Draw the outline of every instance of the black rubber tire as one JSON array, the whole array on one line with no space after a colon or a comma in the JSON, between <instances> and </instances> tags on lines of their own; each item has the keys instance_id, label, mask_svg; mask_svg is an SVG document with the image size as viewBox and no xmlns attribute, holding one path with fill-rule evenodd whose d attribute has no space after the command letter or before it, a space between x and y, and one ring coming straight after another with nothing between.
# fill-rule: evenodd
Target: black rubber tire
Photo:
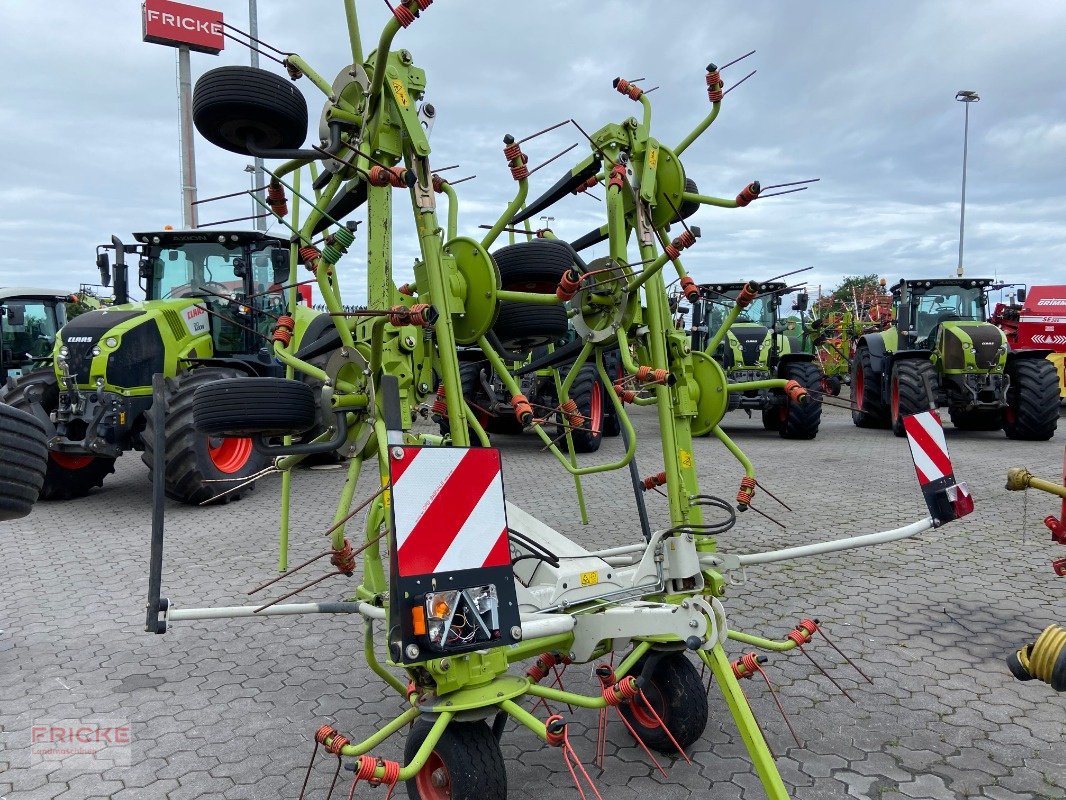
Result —
<instances>
[{"instance_id":1,"label":"black rubber tire","mask_svg":"<svg viewBox=\"0 0 1066 800\"><path fill-rule=\"evenodd\" d=\"M205 139L223 149L244 155L251 155L246 144L249 136L260 149L298 149L306 139L308 127L308 111L306 101L297 87L288 80L266 70L241 66L223 66L208 71L197 80L193 93L193 118L196 128Z\"/></svg>"},{"instance_id":2,"label":"black rubber tire","mask_svg":"<svg viewBox=\"0 0 1066 800\"><path fill-rule=\"evenodd\" d=\"M775 406L761 410L761 419L764 430L776 432L780 430L781 424L781 420L780 407Z\"/></svg>"},{"instance_id":3,"label":"black rubber tire","mask_svg":"<svg viewBox=\"0 0 1066 800\"><path fill-rule=\"evenodd\" d=\"M679 222L682 220L686 220L698 211L700 205L697 201L682 200L678 208L678 213L671 222ZM684 190L686 193L699 194L697 183L691 179L686 177L684 183Z\"/></svg>"},{"instance_id":4,"label":"black rubber tire","mask_svg":"<svg viewBox=\"0 0 1066 800\"><path fill-rule=\"evenodd\" d=\"M880 393L880 376L872 369L872 359L867 348L859 348L852 361L850 382L852 398L852 420L855 425L862 428L887 428L890 423L887 410Z\"/></svg>"},{"instance_id":5,"label":"black rubber tire","mask_svg":"<svg viewBox=\"0 0 1066 800\"><path fill-rule=\"evenodd\" d=\"M904 437L906 433L903 422L904 417L929 410L930 405L926 387L926 377L932 387L936 386L936 369L930 360L916 358L898 361L893 364L890 382L890 410L892 431L898 437Z\"/></svg>"},{"instance_id":6,"label":"black rubber tire","mask_svg":"<svg viewBox=\"0 0 1066 800\"><path fill-rule=\"evenodd\" d=\"M597 452L602 442L605 413L605 402L609 402L605 396L602 384L599 379L598 370L592 364L583 364L569 391L569 397L576 403L578 411L583 417L585 421L580 430L571 430L575 452L582 453ZM566 430L563 425L557 425L556 436L562 436Z\"/></svg>"},{"instance_id":7,"label":"black rubber tire","mask_svg":"<svg viewBox=\"0 0 1066 800\"><path fill-rule=\"evenodd\" d=\"M565 272L575 266L574 256L568 245L562 242L548 239L535 239L500 248L492 255L500 274L502 288L506 290L542 293L554 293L559 281ZM564 305L544 305L505 301L500 303L500 312L492 330L509 350L523 352L548 344L564 336L569 328Z\"/></svg>"},{"instance_id":8,"label":"black rubber tire","mask_svg":"<svg viewBox=\"0 0 1066 800\"><path fill-rule=\"evenodd\" d=\"M1046 359L1031 358L1018 360L1008 365L1007 372L1011 382L1006 396L1008 407L1003 415L1003 428L1008 438L1017 440L1044 441L1052 438L1056 431L1059 414L1059 378L1054 364Z\"/></svg>"},{"instance_id":9,"label":"black rubber tire","mask_svg":"<svg viewBox=\"0 0 1066 800\"><path fill-rule=\"evenodd\" d=\"M317 405L312 387L298 380L267 377L240 377L214 381L196 388L193 395L193 409L194 427L198 432L212 436L236 437L296 435L304 433L314 427L317 421Z\"/></svg>"},{"instance_id":10,"label":"black rubber tire","mask_svg":"<svg viewBox=\"0 0 1066 800\"><path fill-rule=\"evenodd\" d=\"M164 382L165 489L167 497L189 505L198 505L215 502L224 503L239 499L255 487L254 482L233 491L228 491L268 466L272 459L253 450L249 440L232 437L210 437L196 430L194 422L194 399L197 389L213 382L229 379L252 380L234 369L222 367L203 367L180 373ZM144 446L142 461L152 470L154 447L154 434L158 409L153 406L146 415L146 426L142 435ZM234 464L224 471L211 456L212 447L236 447L233 442L241 442L239 451L243 458L233 455Z\"/></svg>"},{"instance_id":11,"label":"black rubber tire","mask_svg":"<svg viewBox=\"0 0 1066 800\"><path fill-rule=\"evenodd\" d=\"M782 438L798 440L810 440L816 438L820 424L822 411L821 394L821 370L812 362L793 362L782 366L781 377L787 380L794 380L801 384L808 392L807 402L799 403L787 400L785 405L780 408L780 425L777 431Z\"/></svg>"},{"instance_id":12,"label":"black rubber tire","mask_svg":"<svg viewBox=\"0 0 1066 800\"><path fill-rule=\"evenodd\" d=\"M823 393L836 397L840 395L842 384L841 378L837 375L829 376L823 376L822 381L822 389Z\"/></svg>"},{"instance_id":13,"label":"black rubber tire","mask_svg":"<svg viewBox=\"0 0 1066 800\"><path fill-rule=\"evenodd\" d=\"M459 363L459 376L464 398L468 405L467 413L473 412L478 415L478 421L486 431L487 434L494 433L494 423L499 418L477 412L477 407L484 407L488 401L480 387L480 372L483 367L488 368L485 362L471 362ZM450 421L447 417L435 416L441 435L446 435L450 433ZM471 427L469 433L471 446L480 446L480 441ZM511 416L516 426L518 426L517 419Z\"/></svg>"},{"instance_id":14,"label":"black rubber tire","mask_svg":"<svg viewBox=\"0 0 1066 800\"><path fill-rule=\"evenodd\" d=\"M486 722L453 722L447 726L422 770L405 783L409 800L506 800L507 793L506 767L499 743ZM432 726L428 721L420 719L415 722L407 736L404 751L404 763L410 763L427 736ZM444 785L434 785L434 777L442 781Z\"/></svg>"},{"instance_id":15,"label":"black rubber tire","mask_svg":"<svg viewBox=\"0 0 1066 800\"><path fill-rule=\"evenodd\" d=\"M1001 412L995 411L990 412L974 411L966 411L949 409L949 416L954 428L965 431L993 431L1000 430L1003 426L1003 416Z\"/></svg>"},{"instance_id":16,"label":"black rubber tire","mask_svg":"<svg viewBox=\"0 0 1066 800\"><path fill-rule=\"evenodd\" d=\"M680 747L685 751L701 737L707 725L709 713L706 687L694 665L684 653L667 653L658 661L643 689L645 696ZM656 724L639 699L619 706L619 710L648 747L661 753L674 754L678 752L667 733ZM647 656L638 661L631 674L639 677Z\"/></svg>"},{"instance_id":17,"label":"black rubber tire","mask_svg":"<svg viewBox=\"0 0 1066 800\"><path fill-rule=\"evenodd\" d=\"M0 522L22 518L29 514L42 488L49 459L44 425L32 415L0 402Z\"/></svg>"},{"instance_id":18,"label":"black rubber tire","mask_svg":"<svg viewBox=\"0 0 1066 800\"><path fill-rule=\"evenodd\" d=\"M102 457L71 457L52 452L49 457L44 480L39 495L40 500L67 500L86 496L94 488L102 486L104 478L115 471L114 458ZM2 399L5 403L35 416L49 414L57 409L59 396L57 378L51 367L25 373L16 382L13 388L8 389Z\"/></svg>"}]
</instances>

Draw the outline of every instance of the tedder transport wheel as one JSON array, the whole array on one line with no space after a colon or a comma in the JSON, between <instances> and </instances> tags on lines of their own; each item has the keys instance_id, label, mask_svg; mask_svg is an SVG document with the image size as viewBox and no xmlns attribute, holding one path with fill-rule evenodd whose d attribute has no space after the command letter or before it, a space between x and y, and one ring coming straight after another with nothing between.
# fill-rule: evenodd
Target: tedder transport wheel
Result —
<instances>
[{"instance_id":1,"label":"tedder transport wheel","mask_svg":"<svg viewBox=\"0 0 1066 800\"><path fill-rule=\"evenodd\" d=\"M196 430L194 423L194 394L199 387L224 379L238 378L242 373L234 369L219 367L201 367L166 379L164 385L165 489L168 497L190 505L197 505L215 500L222 502L238 499L255 485L250 484L235 491L226 492L266 467L270 461L269 457L255 452L250 439L209 436ZM146 425L143 435L144 449L141 460L152 469L157 408L153 407L146 415ZM262 413L274 413L251 407L250 402L240 410L241 418L259 419ZM280 401L273 396L270 402L276 404Z\"/></svg>"},{"instance_id":2,"label":"tedder transport wheel","mask_svg":"<svg viewBox=\"0 0 1066 800\"><path fill-rule=\"evenodd\" d=\"M978 411L966 411L949 409L949 415L953 426L958 430L971 431L991 431L1000 430L1003 426L1003 414L997 411L988 412Z\"/></svg>"},{"instance_id":3,"label":"tedder transport wheel","mask_svg":"<svg viewBox=\"0 0 1066 800\"><path fill-rule=\"evenodd\" d=\"M38 497L43 484L48 461L46 433L43 424L33 416L0 402L0 521L19 519L29 514Z\"/></svg>"},{"instance_id":4,"label":"tedder transport wheel","mask_svg":"<svg viewBox=\"0 0 1066 800\"><path fill-rule=\"evenodd\" d=\"M1007 372L1011 382L1006 396L1008 406L1003 413L1003 429L1009 439L1041 441L1051 439L1056 431L1059 412L1059 389L1058 374L1054 364L1046 359L1033 358L1020 360L1008 365Z\"/></svg>"},{"instance_id":5,"label":"tedder transport wheel","mask_svg":"<svg viewBox=\"0 0 1066 800\"><path fill-rule=\"evenodd\" d=\"M890 408L892 429L895 436L902 437L906 434L903 422L904 417L929 410L930 405L926 387L926 378L932 387L936 383L936 372L933 363L925 359L908 359L896 362L893 366L890 382Z\"/></svg>"},{"instance_id":6,"label":"tedder transport wheel","mask_svg":"<svg viewBox=\"0 0 1066 800\"><path fill-rule=\"evenodd\" d=\"M246 437L262 434L267 436L298 435L313 428L317 420L317 408L312 388L301 381L282 378L268 378L245 377L217 380L199 387L194 391L193 406L194 423L196 430L211 436Z\"/></svg>"},{"instance_id":7,"label":"tedder transport wheel","mask_svg":"<svg viewBox=\"0 0 1066 800\"><path fill-rule=\"evenodd\" d=\"M248 147L249 140L259 149L292 149L301 147L307 135L308 113L305 98L291 82L266 70L240 66L224 66L206 72L196 82L193 101L193 117L196 128L204 138L221 148L244 155L252 155Z\"/></svg>"},{"instance_id":8,"label":"tedder transport wheel","mask_svg":"<svg viewBox=\"0 0 1066 800\"><path fill-rule=\"evenodd\" d=\"M101 486L104 478L115 471L113 458L50 452L44 481L38 499L45 500L72 499L86 496L93 488ZM49 414L58 408L58 386L55 374L50 367L25 373L4 396L3 401L16 408L36 416Z\"/></svg>"},{"instance_id":9,"label":"tedder transport wheel","mask_svg":"<svg viewBox=\"0 0 1066 800\"><path fill-rule=\"evenodd\" d=\"M880 379L873 371L869 349L861 348L856 353L852 363L851 371L852 420L856 426L864 428L883 428L889 426L889 415L880 394Z\"/></svg>"},{"instance_id":10,"label":"tedder transport wheel","mask_svg":"<svg viewBox=\"0 0 1066 800\"><path fill-rule=\"evenodd\" d=\"M676 748L670 738L671 734L682 749L687 749L703 735L708 719L707 689L694 665L684 654L679 652L665 654L655 666L643 690L645 697L669 731L670 736L658 724L639 698L618 707L621 713L648 747L664 753L677 753ZM640 675L647 656L638 661L631 674Z\"/></svg>"},{"instance_id":11,"label":"tedder transport wheel","mask_svg":"<svg viewBox=\"0 0 1066 800\"><path fill-rule=\"evenodd\" d=\"M603 439L605 398L597 369L592 364L586 364L581 367L568 395L576 403L578 411L584 418L584 422L580 428L571 431L575 452L592 453L598 450ZM564 426L557 426L556 436L562 436L565 432Z\"/></svg>"},{"instance_id":12,"label":"tedder transport wheel","mask_svg":"<svg viewBox=\"0 0 1066 800\"><path fill-rule=\"evenodd\" d=\"M814 439L817 435L820 423L822 409L821 398L821 372L813 362L793 362L785 365L782 377L796 381L809 391L806 403L798 403L787 400L785 404L778 407L780 426L778 430L780 437L788 439Z\"/></svg>"},{"instance_id":13,"label":"tedder transport wheel","mask_svg":"<svg viewBox=\"0 0 1066 800\"><path fill-rule=\"evenodd\" d=\"M499 248L492 256L499 270L502 289L507 290L554 294L562 275L575 264L573 253L564 242L546 239L536 239ZM503 301L493 330L507 349L523 352L552 342L564 336L568 329L566 310L563 305L546 305Z\"/></svg>"},{"instance_id":14,"label":"tedder transport wheel","mask_svg":"<svg viewBox=\"0 0 1066 800\"><path fill-rule=\"evenodd\" d=\"M452 722L447 726L423 768L405 783L409 800L504 800L507 796L506 770L499 744L488 725L481 721L471 722ZM406 741L404 757L405 763L410 763L429 732L432 724L420 719L412 727Z\"/></svg>"}]
</instances>

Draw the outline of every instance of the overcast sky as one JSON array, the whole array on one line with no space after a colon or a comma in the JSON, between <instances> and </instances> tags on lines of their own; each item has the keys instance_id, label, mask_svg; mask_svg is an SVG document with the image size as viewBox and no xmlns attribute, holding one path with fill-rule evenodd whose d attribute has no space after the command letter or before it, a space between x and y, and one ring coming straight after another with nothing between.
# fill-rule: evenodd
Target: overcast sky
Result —
<instances>
[{"instance_id":1,"label":"overcast sky","mask_svg":"<svg viewBox=\"0 0 1066 800\"><path fill-rule=\"evenodd\" d=\"M758 74L727 97L717 123L683 156L687 173L705 193L732 198L751 178L770 183L821 177L811 190L733 210L702 208L693 219L704 235L684 261L698 281L767 278L792 268L814 266L809 283L830 288L844 275L878 273L889 278L953 274L957 258L964 107L953 99L958 89L976 89L983 99L971 108L965 263L967 274L1034 283L1066 283L1066 3L1059 0L907 2L674 2L669 1L492 3L476 0L439 0L393 44L410 50L428 75L427 97L439 110L432 138L434 164L462 163L452 175L478 174L460 192L460 232L478 237L477 224L494 222L515 189L500 152L503 133L525 135L572 116L589 131L632 114L639 108L610 89L614 76L646 77L654 107L653 133L667 144L677 143L708 110L703 67L757 49L756 54L724 72L727 87L755 68ZM111 236L181 224L174 49L141 42L140 3L133 0L3 0L0 4L0 143L8 161L0 188L0 284L69 287L96 280L93 247ZM341 0L259 1L260 37L283 50L298 52L330 80L349 60ZM246 188L246 159L217 149L196 137L200 197ZM602 203L575 196L551 209L557 234L572 239L601 224ZM365 298L364 260L358 248L341 263L346 302ZM380 0L363 0L359 10L366 51L372 49L388 12ZM417 249L405 218L396 227L395 266L398 283L408 275ZM217 65L247 63L248 51L229 40L221 56L192 54L194 77ZM529 145L532 166L579 139L569 126ZM245 198L200 207L203 221L252 213ZM567 156L533 176L529 197L535 197L576 160ZM245 29L249 13L245 0L200 3L224 11L227 22ZM322 97L306 79L300 82L316 127Z\"/></svg>"}]
</instances>

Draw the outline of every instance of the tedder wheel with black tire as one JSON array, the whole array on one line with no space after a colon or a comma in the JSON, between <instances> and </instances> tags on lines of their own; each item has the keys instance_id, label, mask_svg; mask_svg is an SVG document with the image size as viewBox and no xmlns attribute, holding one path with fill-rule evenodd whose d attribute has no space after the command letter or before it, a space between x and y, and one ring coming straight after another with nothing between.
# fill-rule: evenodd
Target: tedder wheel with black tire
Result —
<instances>
[{"instance_id":1,"label":"tedder wheel with black tire","mask_svg":"<svg viewBox=\"0 0 1066 800\"><path fill-rule=\"evenodd\" d=\"M295 149L302 145L307 135L308 112L305 98L291 82L267 70L240 66L225 66L207 71L197 80L193 94L193 120L197 129L204 138L221 148L244 155L254 155L249 148L249 143L260 149Z\"/></svg>"},{"instance_id":2,"label":"tedder wheel with black tire","mask_svg":"<svg viewBox=\"0 0 1066 800\"><path fill-rule=\"evenodd\" d=\"M794 362L785 364L782 377L788 380L795 380L807 390L808 394L805 402L796 402L786 398L786 403L778 408L780 424L778 430L780 437L787 439L812 439L816 438L820 424L822 410L821 395L821 370L812 362Z\"/></svg>"},{"instance_id":3,"label":"tedder wheel with black tire","mask_svg":"<svg viewBox=\"0 0 1066 800\"><path fill-rule=\"evenodd\" d=\"M43 485L48 462L47 440L44 425L32 415L0 402L0 522L22 518L30 513Z\"/></svg>"},{"instance_id":4,"label":"tedder wheel with black tire","mask_svg":"<svg viewBox=\"0 0 1066 800\"><path fill-rule=\"evenodd\" d=\"M194 425L197 431L212 436L235 437L297 435L311 430L317 422L317 406L312 387L301 381L282 378L258 377L245 377L217 380L201 385L194 390L193 403Z\"/></svg>"},{"instance_id":5,"label":"tedder wheel with black tire","mask_svg":"<svg viewBox=\"0 0 1066 800\"><path fill-rule=\"evenodd\" d=\"M68 454L51 451L49 456L45 477L38 498L42 500L60 500L84 497L94 488L101 486L105 477L115 471L114 458ZM48 415L57 410L59 396L57 378L51 367L25 373L3 397L5 403L35 416Z\"/></svg>"},{"instance_id":6,"label":"tedder wheel with black tire","mask_svg":"<svg viewBox=\"0 0 1066 800\"><path fill-rule=\"evenodd\" d=\"M936 383L936 369L932 362L923 358L917 358L897 361L893 364L890 382L890 408L892 431L897 437L906 436L903 420L905 416L916 414L929 410L930 404L926 385L933 387Z\"/></svg>"},{"instance_id":7,"label":"tedder wheel with black tire","mask_svg":"<svg viewBox=\"0 0 1066 800\"><path fill-rule=\"evenodd\" d=\"M777 406L761 409L761 419L764 430L776 432L780 430L781 422L781 408Z\"/></svg>"},{"instance_id":8,"label":"tedder wheel with black tire","mask_svg":"<svg viewBox=\"0 0 1066 800\"><path fill-rule=\"evenodd\" d=\"M827 376L823 375L821 381L821 389L824 394L835 397L841 393L842 383L840 376Z\"/></svg>"},{"instance_id":9,"label":"tedder wheel with black tire","mask_svg":"<svg viewBox=\"0 0 1066 800\"><path fill-rule=\"evenodd\" d=\"M592 364L585 364L580 369L569 391L569 397L576 403L577 409L585 420L579 428L570 430L576 452L585 453L597 452L602 442L604 426L604 404L606 400L597 369ZM562 436L566 428L560 424L557 429L557 436Z\"/></svg>"},{"instance_id":10,"label":"tedder wheel with black tire","mask_svg":"<svg viewBox=\"0 0 1066 800\"><path fill-rule=\"evenodd\" d=\"M855 425L862 428L888 428L889 418L883 400L880 395L880 381L878 375L873 371L871 354L867 348L859 348L852 361L850 382L852 402L852 420Z\"/></svg>"},{"instance_id":11,"label":"tedder wheel with black tire","mask_svg":"<svg viewBox=\"0 0 1066 800\"><path fill-rule=\"evenodd\" d=\"M1000 430L1003 426L1003 414L998 411L966 411L949 409L949 414L953 427L963 431L993 431Z\"/></svg>"},{"instance_id":12,"label":"tedder wheel with black tire","mask_svg":"<svg viewBox=\"0 0 1066 800\"><path fill-rule=\"evenodd\" d=\"M641 739L650 748L666 754L678 753L677 746L685 751L703 735L708 719L707 690L697 669L684 653L675 652L663 655L655 665L648 680L643 687L644 696L669 732L663 729L639 698L619 706L619 710ZM640 676L648 655L638 661L631 674Z\"/></svg>"},{"instance_id":13,"label":"tedder wheel with black tire","mask_svg":"<svg viewBox=\"0 0 1066 800\"><path fill-rule=\"evenodd\" d=\"M409 800L505 800L507 793L506 769L499 743L487 724L483 721L457 722L452 721L446 728L424 765L406 784ZM420 719L414 723L406 739L404 757L405 763L410 763L425 740L432 726L429 722Z\"/></svg>"},{"instance_id":14,"label":"tedder wheel with black tire","mask_svg":"<svg viewBox=\"0 0 1066 800\"><path fill-rule=\"evenodd\" d=\"M548 239L534 239L502 247L492 255L500 274L501 286L504 290L554 294L562 276L575 265L574 254L566 243ZM566 335L568 328L566 310L562 304L552 305L503 301L493 331L508 350L523 352L548 344Z\"/></svg>"},{"instance_id":15,"label":"tedder wheel with black tire","mask_svg":"<svg viewBox=\"0 0 1066 800\"><path fill-rule=\"evenodd\" d=\"M212 436L197 431L194 422L194 396L197 389L215 381L236 378L247 381L237 369L223 367L203 367L180 373L164 381L165 492L170 498L189 505L198 505L214 501L225 502L238 499L254 487L254 483L234 488L269 465L270 457L254 451L251 438ZM159 410L153 406L146 415L146 426L142 435L144 444L142 460L151 470L153 461L155 427ZM257 414L255 410L245 407L242 412L246 415Z\"/></svg>"},{"instance_id":16,"label":"tedder wheel with black tire","mask_svg":"<svg viewBox=\"0 0 1066 800\"><path fill-rule=\"evenodd\" d=\"M1056 431L1059 414L1059 383L1057 370L1052 362L1042 358L1020 359L1008 365L1007 372L1010 382L1006 398L1008 405L1003 413L1002 426L1008 438L1019 440L1042 441L1052 438Z\"/></svg>"},{"instance_id":17,"label":"tedder wheel with black tire","mask_svg":"<svg viewBox=\"0 0 1066 800\"><path fill-rule=\"evenodd\" d=\"M468 405L467 413L475 413L478 421L488 434L492 432L494 418L485 410L478 410L482 403L479 403L480 373L482 366L480 362L460 362L459 374L464 400ZM441 435L446 435L450 433L450 419L444 415L436 417ZM471 446L480 446L480 441L471 428L470 433L470 440ZM519 422L515 419L516 427Z\"/></svg>"}]
</instances>

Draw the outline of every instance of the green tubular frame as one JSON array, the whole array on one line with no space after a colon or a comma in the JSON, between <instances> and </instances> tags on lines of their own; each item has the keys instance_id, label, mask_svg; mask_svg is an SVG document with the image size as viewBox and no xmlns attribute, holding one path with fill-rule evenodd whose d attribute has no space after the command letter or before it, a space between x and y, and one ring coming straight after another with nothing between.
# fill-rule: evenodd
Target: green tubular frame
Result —
<instances>
[{"instance_id":1,"label":"green tubular frame","mask_svg":"<svg viewBox=\"0 0 1066 800\"><path fill-rule=\"evenodd\" d=\"M441 186L447 207L446 228L439 223L425 136L404 99L421 100L426 80L407 52L389 50L402 26L390 17L365 64L355 0L343 0L353 62L364 66L370 79L369 100L360 108L339 104L335 118L345 126L339 158L368 164L355 148L389 165L402 164L415 173L418 183L409 191L420 255L409 297L399 295L392 274L393 187L368 187L366 239L369 308L376 312L425 302L437 312L431 335L411 326L396 327L380 316L367 320L344 318L336 266L320 260L316 281L344 348L358 351L367 361L375 388L388 375L400 383L402 428L408 430L417 407L432 398L431 375L437 374L448 398L463 398L456 347L474 339L512 397L520 392L519 383L487 339L456 324L471 309L485 312L484 302L510 301L553 305L561 302L554 294L499 291L493 301L467 295L462 273L443 247L458 236L459 195L447 182ZM632 377L643 367L666 371L671 382L652 384L636 404L657 406L671 527L702 523L692 432L703 392L784 387L783 379L701 387L694 366L705 354L691 353L686 336L672 326L663 267L670 261L680 278L687 275L681 261L661 250L666 227L661 214L653 225L654 209L670 198L733 209L737 202L683 191L676 173L663 172L658 152L671 153L650 136L652 105L647 95L640 95L641 118L610 125L593 135L594 149L604 156L605 206L609 254L616 263L629 265L630 238L634 238L640 261L620 289L604 295L582 295L580 310L594 320L623 320L587 342L565 375L556 369L554 378L560 403L565 402L582 366L592 360L605 388L615 385L603 362L603 349L617 344L625 372ZM364 526L361 582L353 596L379 606L388 596L388 580L376 536L390 524L387 451L391 440L382 417L382 392L370 408L368 393L348 375L332 384L325 371L303 360L279 342L273 349L290 378L298 373L326 382L334 392L334 407L347 411L350 447L369 427L370 437L351 458L333 519L332 548L341 549L346 540L345 519L355 504L355 490L366 460L376 460L383 491L369 506ZM506 673L507 665L545 653L571 650L572 632L523 641L502 653L490 651L448 657L479 664L478 679L444 678L439 661L424 661L418 674L433 676L451 691L462 691L462 706L489 713L502 711L544 739L544 723L516 702L522 697L543 698L589 709L604 708L604 699L530 683L524 686ZM293 193L292 233L290 284L296 281L298 243L309 244L319 220L341 228L323 209L364 178L345 165L312 198L300 193L302 169L317 177L317 164L296 158L270 173ZM768 796L777 800L786 796L771 755L739 687L720 643L698 653L714 674ZM530 427L574 481L583 521L586 517L581 477L627 467L636 455L637 433L616 391L607 393L629 443L623 455L610 463L580 466L568 431L561 449L538 419ZM469 446L472 436L485 445L488 438L467 402L449 402L450 437L404 434L404 441ZM378 660L374 621L366 619L363 655L370 669L403 698L408 691L393 662ZM401 781L420 771L455 714L438 704L434 724L412 761L401 769ZM342 757L361 757L424 712L412 706L364 741L341 748ZM288 456L276 462L283 475L279 569L286 570L290 523L291 469L301 458ZM487 252L526 202L530 182L521 178L506 209L477 244ZM625 152L644 182L642 194L610 182L611 166ZM629 673L644 654L665 642L661 637L638 638L615 672L621 677ZM666 159L675 160L718 118L720 101ZM286 59L329 99L333 87L295 53ZM755 476L754 465L716 424L710 430L739 462L746 476ZM786 650L791 645L730 631L729 638L769 649ZM741 310L734 306L710 347L716 347ZM715 549L714 537L696 535L700 551ZM720 575L708 569L708 588L723 585ZM597 648L597 658L613 649L609 639ZM415 0L402 4L424 20ZM295 285L287 293L293 307L297 296ZM683 598L646 598L675 603ZM357 142L349 137L361 123ZM508 166L524 164L521 155Z\"/></svg>"}]
</instances>

